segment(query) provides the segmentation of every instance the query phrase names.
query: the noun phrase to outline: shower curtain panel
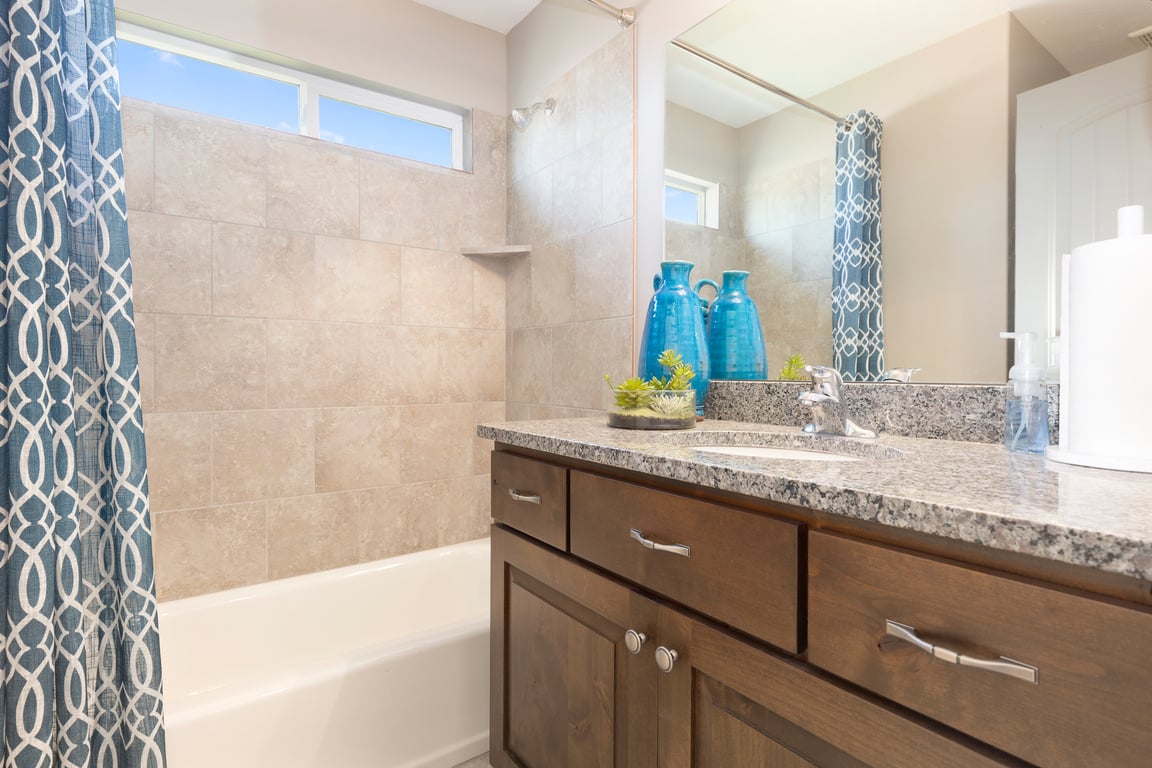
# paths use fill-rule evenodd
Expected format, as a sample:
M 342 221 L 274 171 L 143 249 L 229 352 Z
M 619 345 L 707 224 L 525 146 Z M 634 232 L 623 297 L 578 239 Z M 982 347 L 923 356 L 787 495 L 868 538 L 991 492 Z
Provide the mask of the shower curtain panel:
M 0 607 L 0 732 L 3 768 L 162 768 L 165 762 L 157 618 L 127 232 L 112 0 L 4 0 L 0 26 L 0 228 L 4 274 L 0 286 Z
M 846 381 L 878 381 L 884 369 L 884 346 L 882 300 L 881 210 L 881 182 L 880 153 L 882 122 L 875 114 L 862 110 L 837 123 L 836 133 L 835 206 L 832 303 L 834 364 Z

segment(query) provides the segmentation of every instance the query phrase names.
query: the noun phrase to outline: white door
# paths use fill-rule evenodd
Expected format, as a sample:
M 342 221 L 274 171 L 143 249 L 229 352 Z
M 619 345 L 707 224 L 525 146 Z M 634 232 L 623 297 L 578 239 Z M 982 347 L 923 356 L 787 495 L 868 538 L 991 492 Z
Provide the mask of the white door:
M 1015 331 L 1035 331 L 1040 339 L 1059 335 L 1060 257 L 1079 245 L 1116 236 L 1116 208 L 1127 205 L 1144 205 L 1152 222 L 1152 50 L 1145 51 L 1018 95 L 1017 106 L 1015 284 Z M 1049 365 L 1055 364 L 1055 344 L 1049 346 Z

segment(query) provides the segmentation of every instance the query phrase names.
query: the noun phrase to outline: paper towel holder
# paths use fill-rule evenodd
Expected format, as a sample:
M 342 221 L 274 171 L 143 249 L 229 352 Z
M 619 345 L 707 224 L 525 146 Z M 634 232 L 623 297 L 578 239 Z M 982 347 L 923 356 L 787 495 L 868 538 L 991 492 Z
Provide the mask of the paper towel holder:
M 1117 211 L 1117 238 L 1079 246 L 1062 259 L 1060 359 L 1060 444 L 1046 448 L 1046 457 L 1061 463 L 1152 474 L 1152 398 L 1142 398 L 1135 406 L 1118 409 L 1113 384 L 1102 377 L 1107 367 L 1132 360 L 1131 351 L 1122 343 L 1152 324 L 1152 309 L 1135 297 L 1118 301 L 1113 298 L 1118 284 L 1147 285 L 1152 279 L 1152 235 L 1144 235 L 1144 210 L 1142 206 L 1124 206 Z M 1111 272 L 1100 268 L 1101 263 L 1111 267 Z

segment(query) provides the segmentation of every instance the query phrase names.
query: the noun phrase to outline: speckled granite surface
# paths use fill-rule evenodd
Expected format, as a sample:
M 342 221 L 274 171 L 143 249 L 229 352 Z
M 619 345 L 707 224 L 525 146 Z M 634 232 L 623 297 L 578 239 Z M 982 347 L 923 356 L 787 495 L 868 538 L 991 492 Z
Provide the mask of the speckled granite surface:
M 691 430 L 664 432 L 622 430 L 607 427 L 603 416 L 583 419 L 516 422 L 478 426 L 479 436 L 499 442 L 868 521 L 1152 581 L 1152 475 L 1074 467 L 1046 461 L 1042 456 L 1010 453 L 1000 445 L 887 436 L 868 441 L 806 436 L 796 428 L 706 419 Z M 862 456 L 856 462 L 826 462 L 756 459 L 705 453 L 691 447 L 712 444 L 762 445 L 830 449 Z
M 851 383 L 844 385 L 843 395 L 846 407 L 855 420 L 864 426 L 889 435 L 994 443 L 1003 443 L 1006 386 L 1000 385 L 941 384 Z M 705 405 L 705 414 L 708 418 L 770 424 L 802 424 L 812 420 L 805 408 L 796 402 L 797 394 L 811 386 L 806 382 L 712 381 Z M 1049 388 L 1049 418 L 1051 442 L 1055 443 L 1058 432 L 1058 387 Z

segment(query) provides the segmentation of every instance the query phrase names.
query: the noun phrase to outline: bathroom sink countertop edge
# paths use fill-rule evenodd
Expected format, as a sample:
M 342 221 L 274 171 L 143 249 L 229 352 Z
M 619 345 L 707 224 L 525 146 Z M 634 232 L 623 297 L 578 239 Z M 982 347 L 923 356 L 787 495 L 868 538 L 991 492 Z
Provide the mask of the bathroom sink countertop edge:
M 503 444 L 688 483 L 993 548 L 1152 581 L 1152 475 L 1077 467 L 1048 461 L 1042 456 L 1008 452 L 1002 445 L 881 435 L 876 441 L 806 436 L 796 427 L 707 420 L 690 430 L 663 431 L 624 430 L 606 426 L 603 416 L 590 418 L 511 422 L 478 425 L 477 435 Z M 761 445 L 855 455 L 861 460 L 841 462 L 767 459 L 700 451 L 692 447 L 718 445 Z

